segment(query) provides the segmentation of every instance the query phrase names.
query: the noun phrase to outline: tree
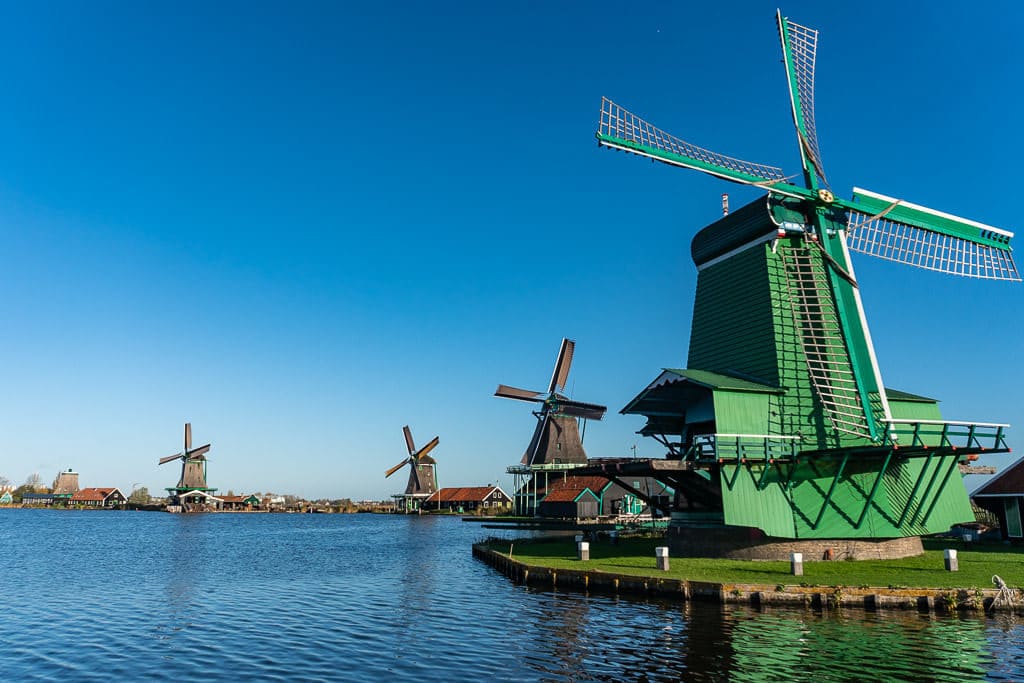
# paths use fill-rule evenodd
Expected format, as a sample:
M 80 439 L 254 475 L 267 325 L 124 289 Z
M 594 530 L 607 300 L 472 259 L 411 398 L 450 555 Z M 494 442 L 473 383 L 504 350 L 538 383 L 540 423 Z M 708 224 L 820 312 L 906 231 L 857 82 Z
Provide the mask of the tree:
M 32 491 L 36 491 L 38 489 L 42 487 L 42 479 L 38 473 L 33 473 L 28 476 L 25 482 L 24 486 L 28 488 Z
M 132 491 L 128 499 L 128 502 L 135 505 L 145 505 L 149 503 L 150 495 L 147 487 L 141 486 Z
M 11 480 L 4 476 L 0 476 L 0 489 L 2 489 L 11 486 L 12 483 Z

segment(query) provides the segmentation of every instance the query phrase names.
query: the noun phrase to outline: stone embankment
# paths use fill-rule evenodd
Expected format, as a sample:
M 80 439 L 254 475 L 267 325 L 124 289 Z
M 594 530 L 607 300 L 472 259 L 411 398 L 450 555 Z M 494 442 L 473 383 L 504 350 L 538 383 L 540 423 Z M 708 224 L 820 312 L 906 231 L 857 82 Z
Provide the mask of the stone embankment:
M 956 611 L 1011 611 L 1024 615 L 1024 606 L 1018 596 L 1001 594 L 999 590 L 825 586 L 719 583 L 614 573 L 598 570 L 581 570 L 559 569 L 526 564 L 481 544 L 473 544 L 473 555 L 518 583 L 543 588 L 576 590 L 619 595 L 652 596 L 685 601 L 696 600 L 754 605 L 779 605 L 820 609 L 852 607 L 876 611 L 888 609 L 916 610 L 922 612 L 950 613 Z

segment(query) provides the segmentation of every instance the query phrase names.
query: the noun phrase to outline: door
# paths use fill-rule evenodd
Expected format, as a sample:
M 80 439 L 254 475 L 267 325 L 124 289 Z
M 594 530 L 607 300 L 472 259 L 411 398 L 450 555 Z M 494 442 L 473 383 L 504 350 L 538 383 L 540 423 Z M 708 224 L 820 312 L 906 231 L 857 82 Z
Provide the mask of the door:
M 1015 538 L 1022 538 L 1022 528 L 1020 512 L 1019 498 L 1014 497 L 1004 499 L 1004 506 L 1006 518 L 1007 532 L 1008 537 Z

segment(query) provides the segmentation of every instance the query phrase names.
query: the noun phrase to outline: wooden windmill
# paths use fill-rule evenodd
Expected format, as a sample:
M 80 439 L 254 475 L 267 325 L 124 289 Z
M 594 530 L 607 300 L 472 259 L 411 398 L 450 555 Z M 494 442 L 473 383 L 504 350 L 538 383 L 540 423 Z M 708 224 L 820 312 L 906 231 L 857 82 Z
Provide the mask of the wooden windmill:
M 679 464 L 673 482 L 677 495 L 674 523 L 683 528 L 689 512 L 717 515 L 724 526 L 758 530 L 769 537 L 820 539 L 893 539 L 943 531 L 954 523 L 973 519 L 957 464 L 982 451 L 1005 451 L 1004 424 L 942 421 L 936 400 L 884 388 L 849 253 L 858 252 L 953 275 L 1019 281 L 1007 231 L 855 187 L 850 201 L 833 196 L 823 167 L 813 109 L 817 31 L 793 23 L 777 13 L 793 119 L 801 158 L 803 185 L 791 184 L 781 169 L 720 155 L 671 136 L 605 98 L 602 102 L 597 144 L 764 189 L 768 194 L 699 231 L 691 245 L 698 276 L 687 369 L 666 370 L 622 411 L 648 417 L 642 433 L 660 440 Z
M 436 436 L 422 448 L 416 449 L 410 428 L 406 425 L 403 430 L 408 453 L 408 457 L 385 472 L 386 479 L 408 464 L 410 468 L 409 479 L 404 494 L 399 494 L 394 497 L 401 502 L 403 509 L 407 512 L 418 511 L 423 501 L 438 490 L 436 471 L 436 460 L 428 455 L 439 443 L 439 437 Z
M 540 393 L 499 384 L 494 396 L 539 404 L 539 408 L 533 411 L 537 423 L 530 442 L 522 458 L 522 467 L 513 467 L 508 470 L 516 476 L 516 509 L 521 514 L 528 514 L 534 507 L 537 488 L 546 489 L 549 474 L 556 470 L 564 471 L 588 463 L 579 428 L 579 420 L 601 420 L 607 410 L 606 406 L 572 400 L 563 394 L 571 367 L 575 345 L 574 341 L 563 337 L 547 391 Z M 537 472 L 543 472 L 543 481 L 538 481 Z M 523 496 L 528 496 L 531 502 L 524 502 Z
M 182 505 L 190 493 L 201 492 L 196 496 L 191 496 L 200 499 L 205 499 L 209 496 L 201 494 L 212 494 L 217 489 L 208 487 L 206 473 L 207 455 L 212 445 L 208 444 L 192 449 L 192 435 L 190 422 L 184 424 L 184 447 L 181 452 L 160 459 L 158 464 L 161 465 L 178 460 L 182 461 L 181 475 L 176 486 L 167 489 L 173 505 Z

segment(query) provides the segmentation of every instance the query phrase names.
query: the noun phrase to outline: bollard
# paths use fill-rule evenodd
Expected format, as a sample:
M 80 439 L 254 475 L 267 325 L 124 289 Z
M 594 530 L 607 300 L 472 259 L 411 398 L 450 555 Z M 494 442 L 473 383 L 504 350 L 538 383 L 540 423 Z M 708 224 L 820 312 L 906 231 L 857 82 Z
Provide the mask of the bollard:
M 611 545 L 617 545 L 618 541 L 618 533 L 617 529 L 609 532 L 609 537 Z
M 663 571 L 668 571 L 670 566 L 669 563 L 669 547 L 655 547 L 656 555 L 656 568 Z
M 947 571 L 958 571 L 958 565 L 957 550 L 953 549 L 946 549 L 944 552 L 944 566 Z
M 577 559 L 581 561 L 589 561 L 590 557 L 589 542 L 583 541 L 581 540 L 577 542 Z
M 584 535 L 582 534 L 576 534 L 574 539 L 577 544 L 578 544 L 584 540 Z
M 803 560 L 802 553 L 795 552 L 790 554 L 791 566 L 791 573 L 795 576 L 803 576 Z

